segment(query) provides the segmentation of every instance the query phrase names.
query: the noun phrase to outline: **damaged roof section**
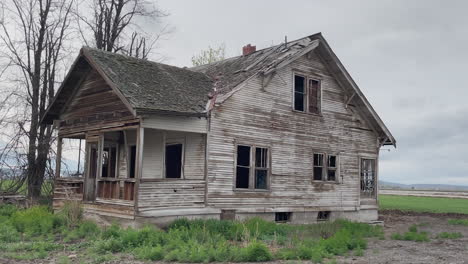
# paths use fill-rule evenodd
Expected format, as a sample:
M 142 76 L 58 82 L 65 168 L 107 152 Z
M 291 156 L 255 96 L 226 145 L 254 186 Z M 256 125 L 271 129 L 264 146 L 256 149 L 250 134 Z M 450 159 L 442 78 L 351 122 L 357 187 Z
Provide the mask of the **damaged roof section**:
M 267 74 L 288 63 L 298 57 L 310 51 L 318 46 L 319 41 L 311 36 L 274 46 L 253 52 L 248 55 L 244 55 L 227 59 L 217 62 L 190 68 L 192 70 L 196 72 L 201 72 L 206 74 L 217 81 L 217 93 L 223 95 L 228 93 L 245 80 L 259 73 Z
M 140 59 L 87 47 L 83 47 L 78 57 L 61 86 L 43 118 L 43 122 L 50 123 L 59 116 L 70 96 L 73 96 L 73 91 L 78 88 L 80 81 L 92 68 L 96 70 L 103 76 L 107 83 L 122 99 L 132 113 L 137 114 L 166 113 L 181 114 L 189 116 L 206 116 L 206 106 L 209 99 L 209 94 L 213 87 L 213 80 L 205 74 L 186 69 Z

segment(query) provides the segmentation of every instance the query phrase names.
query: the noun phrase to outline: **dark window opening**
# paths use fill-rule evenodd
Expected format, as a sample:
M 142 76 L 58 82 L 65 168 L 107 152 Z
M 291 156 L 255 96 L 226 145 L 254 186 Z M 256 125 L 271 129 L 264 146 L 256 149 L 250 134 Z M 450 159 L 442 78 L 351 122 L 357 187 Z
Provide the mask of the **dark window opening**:
M 135 173 L 136 167 L 136 146 L 130 146 L 130 151 L 129 156 L 130 154 L 129 174 L 129 178 L 135 178 L 136 171 Z
M 317 220 L 320 221 L 326 221 L 330 219 L 330 213 L 331 215 L 330 211 L 319 211 L 317 216 Z
M 314 164 L 313 179 L 316 180 L 322 180 L 323 178 L 323 161 L 324 155 L 322 154 L 314 154 Z
M 314 154 L 313 161 L 313 178 L 314 180 L 323 181 L 336 181 L 337 177 L 338 165 L 338 159 L 336 155 L 318 154 Z
M 249 188 L 250 168 L 250 157 L 251 147 L 249 146 L 238 146 L 237 149 L 237 158 L 236 179 L 236 188 Z
M 292 213 L 290 212 L 279 212 L 275 213 L 275 221 L 278 222 L 285 222 L 290 221 Z
M 172 144 L 166 146 L 165 158 L 166 174 L 166 178 L 181 178 L 182 164 L 182 148 L 183 148 L 182 144 Z
M 305 79 L 304 77 L 295 75 L 294 78 L 294 87 L 294 110 L 300 111 L 304 112 L 305 110 L 306 88 L 305 90 Z
M 106 177 L 115 178 L 116 176 L 116 171 L 117 155 L 117 151 L 115 146 L 111 147 L 105 147 L 103 148 L 102 159 L 102 177 Z
M 337 167 L 336 160 L 337 160 L 336 156 L 332 155 L 329 155 L 328 157 L 327 172 L 328 170 L 327 180 L 330 181 L 336 181 L 336 173 Z
M 238 145 L 237 148 L 236 180 L 236 188 L 243 189 L 268 189 L 269 161 L 269 157 L 268 148 L 254 147 L 242 145 Z
M 320 92 L 319 81 L 311 79 L 309 81 L 309 105 L 308 105 L 310 114 L 311 113 L 315 113 L 318 114 L 320 109 Z
M 267 185 L 268 165 L 268 149 L 266 148 L 256 148 L 255 151 L 255 189 L 267 189 Z

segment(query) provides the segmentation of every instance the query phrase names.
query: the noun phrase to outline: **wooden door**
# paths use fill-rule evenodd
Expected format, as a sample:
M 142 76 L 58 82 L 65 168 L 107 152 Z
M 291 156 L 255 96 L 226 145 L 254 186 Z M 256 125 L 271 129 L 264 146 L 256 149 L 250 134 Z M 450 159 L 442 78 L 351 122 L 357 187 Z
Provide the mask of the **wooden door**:
M 98 142 L 88 142 L 87 145 L 87 157 L 88 159 L 86 171 L 87 171 L 85 179 L 85 185 L 84 200 L 89 201 L 94 201 L 96 193 L 96 180 L 98 169 Z

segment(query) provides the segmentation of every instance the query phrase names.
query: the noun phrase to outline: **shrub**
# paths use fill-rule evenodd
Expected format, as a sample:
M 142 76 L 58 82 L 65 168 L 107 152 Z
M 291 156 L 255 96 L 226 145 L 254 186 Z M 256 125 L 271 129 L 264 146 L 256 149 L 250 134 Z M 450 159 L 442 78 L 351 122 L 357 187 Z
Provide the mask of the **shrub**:
M 272 259 L 272 255 L 270 251 L 267 246 L 263 243 L 258 241 L 254 241 L 250 243 L 249 243 L 247 247 L 243 248 L 241 254 L 242 261 L 255 262 L 259 262 L 268 261 Z
M 65 201 L 61 209 L 58 213 L 59 216 L 63 218 L 64 222 L 70 227 L 74 227 L 78 225 L 82 219 L 83 213 L 83 211 L 81 207 L 81 203 L 78 201 L 72 200 L 68 200 L 70 201 Z
M 11 243 L 12 242 L 16 242 L 20 240 L 20 234 L 12 225 L 4 223 L 5 224 L 0 224 L 0 241 L 3 242 Z
M 160 246 L 153 247 L 149 246 L 142 246 L 144 247 L 135 248 L 134 253 L 134 254 L 137 259 L 144 260 L 148 260 L 155 261 L 164 259 L 164 251 L 162 247 Z
M 426 242 L 430 241 L 429 237 L 427 232 L 417 232 L 417 227 L 416 225 L 412 225 L 409 229 L 409 231 L 403 234 L 395 233 L 391 235 L 391 238 L 395 240 L 402 240 L 420 242 Z
M 60 227 L 63 223 L 61 219 L 50 212 L 47 207 L 41 206 L 35 206 L 25 210 L 21 210 L 14 212 L 11 218 L 11 222 L 14 226 L 19 232 L 25 233 L 31 236 L 43 235 L 47 235 L 51 233 L 54 229 Z
M 9 217 L 10 217 L 17 211 L 17 207 L 13 205 L 9 204 L 4 204 L 6 205 L 0 205 L 0 216 Z
M 123 251 L 124 247 L 122 242 L 120 239 L 116 238 L 110 238 L 106 240 L 98 240 L 94 245 L 94 250 L 98 253 L 105 253 L 110 252 L 115 253 Z
M 437 238 L 442 239 L 457 239 L 463 237 L 463 235 L 459 232 L 455 232 L 451 233 L 447 232 L 442 232 L 437 235 Z

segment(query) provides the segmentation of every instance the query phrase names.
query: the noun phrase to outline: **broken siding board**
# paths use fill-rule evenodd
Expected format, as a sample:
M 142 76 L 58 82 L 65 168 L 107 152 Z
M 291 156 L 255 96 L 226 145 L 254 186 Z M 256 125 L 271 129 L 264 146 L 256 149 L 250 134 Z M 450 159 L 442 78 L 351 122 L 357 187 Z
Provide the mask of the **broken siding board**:
M 359 171 L 358 158 L 361 153 L 377 154 L 376 136 L 359 116 L 345 106 L 345 93 L 315 54 L 311 53 L 308 60 L 305 56 L 279 71 L 262 91 L 260 78 L 253 78 L 227 101 L 213 111 L 209 136 L 208 187 L 207 204 L 219 208 L 232 208 L 238 210 L 247 207 L 260 211 L 264 208 L 318 208 L 327 207 L 354 208 L 359 205 Z M 271 191 L 266 193 L 255 192 L 233 191 L 235 142 L 253 142 L 271 147 L 272 162 Z M 293 76 L 294 71 L 311 72 L 311 77 L 321 76 L 322 94 L 322 115 L 292 112 Z M 340 183 L 312 182 L 312 157 L 315 152 L 339 155 L 339 168 L 337 177 Z M 352 129 L 348 127 L 356 127 L 361 129 Z
M 164 131 L 146 128 L 145 131 L 146 135 L 146 139 L 144 147 L 143 174 L 144 179 L 164 179 L 164 165 L 163 156 L 165 149 L 165 145 L 164 141 L 168 143 L 172 143 L 179 142 L 184 144 L 184 153 L 183 162 L 184 179 L 204 179 L 205 163 L 205 142 L 203 134 L 195 133 L 190 133 L 175 131 Z M 166 134 L 166 139 L 164 140 L 163 132 Z
M 192 132 L 197 133 L 207 133 L 207 119 L 203 117 L 194 117 L 172 116 L 156 115 L 153 115 L 143 118 L 142 122 L 142 126 L 146 128 L 158 129 L 162 130 L 173 131 Z
M 149 211 L 166 209 L 174 207 L 195 208 L 204 207 L 205 187 L 205 180 L 194 180 L 178 179 L 176 180 L 164 179 L 154 181 L 144 180 L 140 183 L 139 196 L 139 212 L 147 212 Z

